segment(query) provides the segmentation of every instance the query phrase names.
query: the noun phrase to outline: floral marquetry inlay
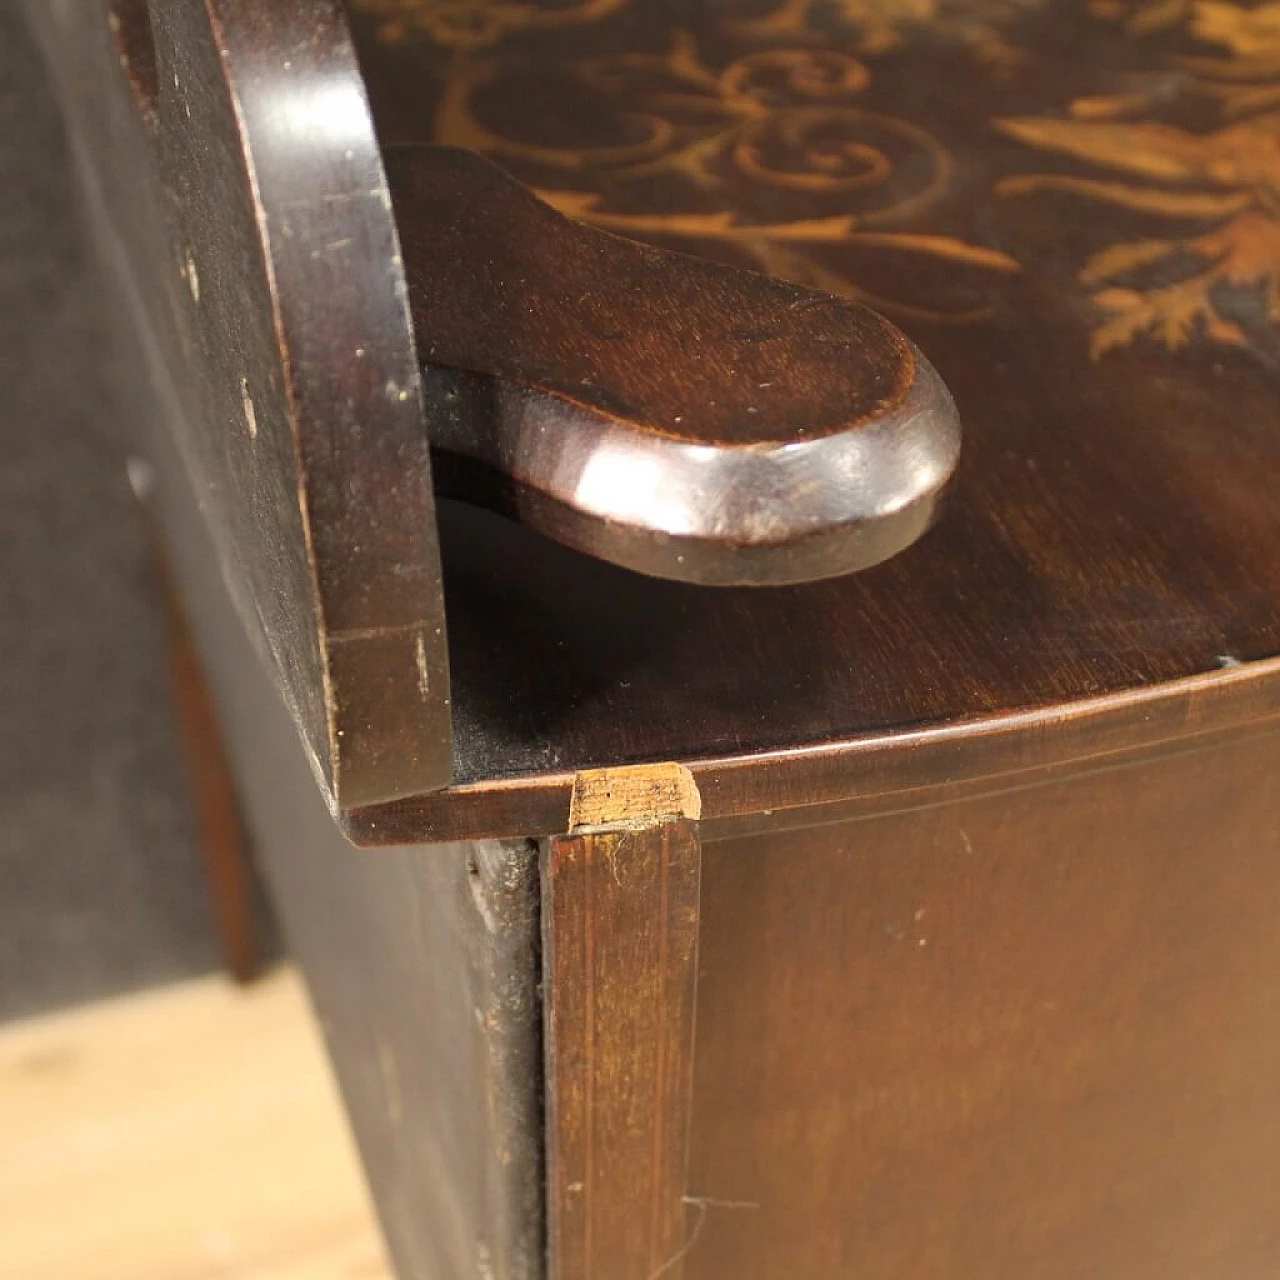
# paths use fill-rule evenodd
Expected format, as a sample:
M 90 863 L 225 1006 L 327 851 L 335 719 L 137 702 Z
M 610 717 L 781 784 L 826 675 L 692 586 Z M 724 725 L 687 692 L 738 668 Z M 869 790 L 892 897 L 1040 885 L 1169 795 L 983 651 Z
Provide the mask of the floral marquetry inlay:
M 832 49 L 764 49 L 717 67 L 704 60 L 690 35 L 678 31 L 664 55 L 622 54 L 577 65 L 570 72 L 609 103 L 635 140 L 592 149 L 520 141 L 483 123 L 476 102 L 485 84 L 502 72 L 494 63 L 473 62 L 455 73 L 439 118 L 437 139 L 573 179 L 582 174 L 605 178 L 618 206 L 591 187 L 540 184 L 540 195 L 569 215 L 622 234 L 645 238 L 730 244 L 762 269 L 807 284 L 863 298 L 891 310 L 904 305 L 900 299 L 877 297 L 813 252 L 823 246 L 852 246 L 929 256 L 985 271 L 1016 272 L 1017 264 L 1005 254 L 943 234 L 900 229 L 903 223 L 934 206 L 948 189 L 952 158 L 924 128 L 860 105 L 872 75 L 861 60 Z M 742 191 L 788 196 L 786 218 L 751 217 Z M 688 193 L 684 208 L 653 196 L 674 189 Z
M 560 4 L 520 0 L 358 0 L 360 8 L 380 18 L 382 37 L 393 42 L 403 41 L 415 32 L 422 32 L 443 45 L 460 48 L 475 48 L 494 44 L 511 33 L 538 28 L 549 28 L 599 20 L 622 7 L 628 0 L 574 0 Z
M 1005 178 L 998 190 L 1007 197 L 1054 191 L 1147 216 L 1153 231 L 1140 239 L 1119 240 L 1086 260 L 1078 276 L 1103 316 L 1092 337 L 1095 357 L 1144 335 L 1173 350 L 1199 338 L 1240 346 L 1249 340 L 1239 321 L 1225 311 L 1226 300 L 1241 292 L 1271 325 L 1280 324 L 1280 2 L 1249 7 L 1228 3 L 1145 3 L 1103 11 L 1122 20 L 1135 43 L 1151 32 L 1181 27 L 1192 45 L 1219 45 L 1224 52 L 1163 55 L 1154 73 L 1134 78 L 1135 89 L 1122 94 L 1075 99 L 1060 118 L 1006 118 L 996 126 L 1029 146 L 1080 162 L 1098 174 L 1045 173 Z M 1191 108 L 1217 118 L 1209 127 L 1183 128 L 1161 118 Z
M 432 139 L 489 154 L 568 215 L 627 236 L 728 257 L 798 282 L 859 298 L 904 320 L 970 322 L 989 315 L 1023 272 L 1055 255 L 1067 263 L 1093 317 L 1088 341 L 1096 358 L 1139 341 L 1174 350 L 1194 342 L 1252 346 L 1260 331 L 1280 325 L 1280 0 L 1248 5 L 1219 0 L 1088 0 L 1058 7 L 1034 0 L 705 0 L 650 11 L 643 0 L 355 0 L 388 44 L 422 41 L 436 79 L 427 129 Z M 1079 222 L 1081 206 L 1107 213 Z
M 804 37 L 821 26 L 824 20 L 835 22 L 842 36 L 852 41 L 860 53 L 871 54 L 888 51 L 923 33 L 972 50 L 978 58 L 996 70 L 1011 69 L 1023 59 L 1024 52 L 1006 39 L 1003 29 L 1025 13 L 1038 7 L 1044 0 L 783 0 L 761 17 L 740 19 L 741 29 L 763 35 Z

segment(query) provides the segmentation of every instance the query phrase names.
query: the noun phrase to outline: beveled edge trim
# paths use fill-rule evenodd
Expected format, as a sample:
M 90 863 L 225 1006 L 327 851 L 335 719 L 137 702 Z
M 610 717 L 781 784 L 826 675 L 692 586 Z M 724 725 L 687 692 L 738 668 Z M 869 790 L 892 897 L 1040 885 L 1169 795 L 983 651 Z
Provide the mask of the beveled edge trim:
M 814 825 L 836 820 L 835 808 L 853 802 L 882 811 L 909 795 L 911 808 L 959 796 L 975 784 L 1002 791 L 1205 745 L 1218 736 L 1271 725 L 1280 730 L 1280 655 L 1148 686 L 1047 707 L 758 754 L 684 760 L 702 797 L 702 833 L 706 842 L 766 829 Z M 567 831 L 575 773 L 566 772 L 471 783 L 388 805 L 349 811 L 343 818 L 349 839 L 361 846 L 552 834 Z

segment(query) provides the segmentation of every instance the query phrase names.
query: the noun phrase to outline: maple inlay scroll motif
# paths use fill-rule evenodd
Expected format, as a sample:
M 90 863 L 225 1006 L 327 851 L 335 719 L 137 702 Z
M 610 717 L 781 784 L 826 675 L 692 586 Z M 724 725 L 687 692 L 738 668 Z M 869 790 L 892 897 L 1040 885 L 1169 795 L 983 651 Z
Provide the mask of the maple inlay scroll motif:
M 617 142 L 597 146 L 536 142 L 486 121 L 482 104 L 485 89 L 507 72 L 499 59 L 457 60 L 437 122 L 436 140 L 477 150 L 498 159 L 532 182 L 544 199 L 574 218 L 626 235 L 703 249 L 717 245 L 758 269 L 808 285 L 858 298 L 887 311 L 948 319 L 972 319 L 981 310 L 948 312 L 875 293 L 849 274 L 846 255 L 822 254 L 824 249 L 914 254 L 982 272 L 1015 273 L 1019 267 L 1008 255 L 948 234 L 916 229 L 950 189 L 953 159 L 929 132 L 912 122 L 874 110 L 860 100 L 873 77 L 864 61 L 834 48 L 762 48 L 717 66 L 703 55 L 692 35 L 677 30 L 665 55 L 627 53 L 572 64 L 562 70 L 618 120 Z
M 425 38 L 451 53 L 441 71 L 445 87 L 430 136 L 436 141 L 475 150 L 494 158 L 570 217 L 619 233 L 738 262 L 799 283 L 856 298 L 898 317 L 963 322 L 988 314 L 987 291 L 971 281 L 1020 271 L 1011 256 L 948 231 L 941 208 L 954 189 L 954 159 L 925 126 L 872 105 L 870 57 L 893 45 L 889 30 L 908 32 L 932 15 L 912 0 L 837 1 L 839 24 L 824 9 L 820 23 L 805 5 L 689 3 L 687 27 L 640 23 L 640 0 L 581 0 L 554 5 L 453 0 L 357 0 L 364 11 L 378 14 L 385 39 Z M 940 0 L 953 17 L 975 7 L 984 21 L 1042 0 Z M 936 263 L 942 288 L 921 272 L 878 271 L 886 256 L 909 255 L 913 263 Z M 539 111 L 511 113 L 510 105 L 537 96 Z M 540 38 L 555 23 L 564 30 L 564 40 Z M 545 107 L 558 96 L 567 108 Z
M 355 0 L 389 41 L 423 40 L 442 91 L 423 126 L 430 138 L 489 154 L 567 215 L 625 235 L 732 260 L 796 282 L 858 298 L 902 321 L 969 322 L 1015 305 L 1009 289 L 1023 269 L 1064 255 L 1089 306 L 1084 336 L 1095 359 L 1140 342 L 1173 351 L 1194 342 L 1250 347 L 1280 323 L 1280 0 L 1085 0 L 1057 7 L 1035 0 L 703 0 L 653 13 L 635 0 Z M 1106 217 L 1084 219 L 1094 235 L 1027 245 L 1022 230 L 1056 208 L 1066 228 L 1088 206 Z M 941 71 L 956 73 L 955 101 L 913 88 Z M 1064 60 L 1058 42 L 1063 30 L 1089 57 Z M 1016 145 L 985 144 L 993 130 Z M 984 199 L 993 189 L 998 207 L 987 216 Z

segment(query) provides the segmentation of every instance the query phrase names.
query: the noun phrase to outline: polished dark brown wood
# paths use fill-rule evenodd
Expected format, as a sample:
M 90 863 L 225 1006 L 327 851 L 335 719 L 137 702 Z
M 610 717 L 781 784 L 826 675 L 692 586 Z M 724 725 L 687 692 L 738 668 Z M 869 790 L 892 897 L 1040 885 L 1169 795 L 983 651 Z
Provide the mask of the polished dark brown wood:
M 1138 760 L 1176 754 L 1266 731 L 1280 722 L 1280 660 L 1268 659 L 1229 670 L 1076 702 L 1062 708 L 1042 709 L 872 734 L 850 741 L 691 760 L 688 766 L 702 795 L 704 828 L 716 836 L 760 828 L 779 829 L 871 811 L 885 812 L 935 806 L 963 795 L 1021 789 L 1063 771 L 1085 774 Z M 575 775 L 550 772 L 453 788 L 441 794 L 345 815 L 348 832 L 359 844 L 397 843 L 413 837 L 445 840 L 458 831 L 493 837 L 522 826 L 542 833 L 566 828 Z
M 1271 1280 L 1279 1267 L 1280 792 L 1280 407 L 1275 318 L 1275 80 L 1265 21 L 1237 6 L 1008 5 L 962 0 L 932 9 L 792 0 L 717 2 L 351 0 L 383 152 L 438 143 L 482 152 L 577 222 L 877 303 L 952 386 L 968 427 L 966 460 L 944 520 L 919 546 L 857 578 L 775 589 L 709 591 L 637 576 L 450 501 L 438 510 L 452 651 L 457 767 L 450 789 L 347 810 L 339 821 L 371 850 L 351 849 L 314 786 L 293 718 L 230 604 L 238 580 L 198 471 L 179 459 L 181 398 L 149 378 L 162 508 L 264 857 L 315 991 L 402 1273 L 537 1280 L 556 1274 L 719 1280 L 791 1277 Z M 690 822 L 664 810 L 639 837 L 582 814 L 586 770 L 669 760 L 700 810 L 695 966 Z M 98 78 L 121 89 L 138 124 L 138 75 L 111 80 L 68 24 L 61 58 L 99 185 L 137 183 L 150 162 L 84 116 Z M 366 704 L 375 738 L 418 706 Z M 295 253 L 323 251 L 323 220 L 297 230 Z M 155 226 L 149 253 L 105 255 L 145 269 L 169 232 Z M 476 845 L 418 843 L 481 833 L 521 837 Z M 363 265 L 399 271 L 384 239 Z M 269 16 L 241 29 L 277 49 Z M 248 10 L 214 0 L 186 18 Z
M 989 1277 L 1266 1280 L 1280 1270 L 1280 929 L 1280 737 L 1273 733 L 1181 757 L 895 815 L 705 845 L 690 1195 L 709 1203 L 702 1232 L 685 1261 L 687 1280 L 826 1280 L 831 1276 L 923 1280 Z
M 189 488 L 157 484 L 152 508 L 165 537 L 166 555 L 215 703 L 217 724 L 262 871 L 292 959 L 301 966 L 352 1125 L 398 1280 L 435 1280 L 492 1275 L 497 1280 L 542 1280 L 544 1247 L 539 885 L 539 853 L 532 841 L 473 842 L 364 851 L 352 847 L 335 821 L 299 741 L 296 724 L 229 596 L 217 547 Z M 151 443 L 157 476 L 180 477 L 177 433 L 157 431 Z M 112 302 L 121 284 L 120 261 L 104 251 Z M 150 411 L 164 421 L 171 409 L 153 400 Z M 140 381 L 138 412 L 154 388 Z M 140 335 L 126 329 L 120 336 L 130 344 Z
M 1029 10 L 1015 22 L 1025 71 L 995 74 L 946 23 L 937 38 L 908 22 L 893 53 L 865 53 L 837 13 L 809 4 L 786 20 L 744 26 L 721 6 L 596 6 L 567 23 L 544 22 L 536 5 L 502 6 L 506 34 L 466 46 L 449 6 L 382 0 L 352 6 L 364 75 L 385 149 L 439 142 L 478 147 L 563 209 L 597 225 L 864 296 L 877 295 L 952 387 L 967 423 L 967 454 L 942 527 L 896 560 L 856 578 L 758 593 L 658 584 L 549 544 L 482 512 L 442 503 L 457 751 L 452 792 L 390 807 L 357 804 L 348 821 L 361 841 L 561 830 L 576 770 L 651 759 L 685 759 L 696 768 L 712 819 L 850 798 L 852 771 L 886 744 L 902 764 L 919 756 L 980 775 L 988 766 L 963 745 L 1032 734 L 1057 742 L 1062 721 L 1127 720 L 1137 745 L 1152 705 L 1172 735 L 1187 698 L 1241 724 L 1271 713 L 1280 640 L 1280 512 L 1271 497 L 1280 471 L 1272 326 L 1248 308 L 1251 289 L 1214 288 L 1215 305 L 1237 309 L 1238 337 L 1196 319 L 1175 348 L 1157 330 L 1093 350 L 1106 307 L 1095 305 L 1081 265 L 1164 215 L 1104 202 L 1078 170 L 1110 138 L 1168 151 L 1170 134 L 1074 133 L 1077 159 L 1065 159 L 1064 103 L 1117 95 L 1133 68 L 1170 58 L 1171 35 L 1146 40 L 1086 12 Z M 400 732 L 420 731 L 415 698 L 379 681 L 384 671 L 406 678 L 402 647 L 384 656 L 368 636 L 361 735 L 377 759 L 396 760 Z M 604 146 L 625 130 L 630 99 L 676 122 L 675 137 L 708 144 L 715 166 L 699 169 L 684 149 L 648 179 Z M 861 190 L 807 169 L 809 152 L 786 139 L 821 123 L 889 176 Z M 1178 126 L 1187 155 L 1228 154 L 1235 141 L 1203 115 Z M 127 126 L 103 108 L 85 119 L 86 150 L 116 155 Z M 119 222 L 151 228 L 138 239 L 161 244 L 168 233 L 138 217 L 138 185 L 119 162 Z M 1056 156 L 1084 186 L 1062 191 L 1023 180 Z M 283 631 L 276 657 L 314 675 L 305 644 Z M 85 60 L 93 24 L 81 24 L 60 55 L 66 67 Z M 417 522 L 387 488 L 371 521 Z M 1193 197 L 1185 190 L 1130 201 L 1178 204 L 1192 217 Z M 1166 161 L 1169 186 L 1189 187 L 1186 159 Z M 76 74 L 80 91 L 106 93 L 101 71 Z M 1260 270 L 1268 263 L 1265 219 L 1253 219 Z M 296 527 L 264 541 L 296 556 Z M 781 167 L 767 182 L 758 163 L 771 155 Z M 442 691 L 428 651 L 428 688 Z M 1001 22 L 972 18 L 988 36 Z M 671 77 L 689 91 L 671 100 Z
M 551 839 L 543 857 L 544 981 L 546 1020 L 549 1274 L 557 1280 L 651 1280 L 656 1276 L 679 1278 L 690 1236 L 687 1172 L 696 998 L 701 849 L 696 821 L 642 819 Z
M 339 4 L 314 0 L 279 5 L 110 2 L 96 8 L 96 21 L 55 6 L 35 15 L 69 76 L 77 57 L 93 68 L 67 92 L 79 118 L 80 144 L 133 282 L 129 322 L 149 330 L 154 376 L 168 382 L 185 467 L 216 537 L 237 606 L 272 666 L 334 805 L 369 803 L 442 785 L 451 778 L 450 694 L 428 450 L 397 238 L 380 157 Z
M 579 550 L 656 576 L 699 583 L 763 585 L 828 577 L 867 568 L 913 543 L 931 523 L 958 458 L 959 434 L 953 403 L 927 362 L 888 321 L 847 300 L 637 243 L 568 220 L 475 152 L 426 146 L 394 149 L 388 156 L 388 175 L 399 215 L 418 346 L 424 361 L 432 447 L 461 463 L 444 474 L 455 495 L 486 503 Z
M 445 504 L 441 516 L 460 750 L 454 795 L 367 816 L 380 830 L 446 832 L 454 821 L 529 830 L 562 829 L 575 770 L 645 760 L 691 761 L 711 814 L 723 803 L 745 814 L 852 792 L 884 744 L 902 762 L 947 740 L 945 768 L 986 769 L 953 735 L 1056 743 L 1062 718 L 1112 705 L 1140 740 L 1148 696 L 1170 696 L 1155 725 L 1176 733 L 1183 680 L 1198 681 L 1196 699 L 1270 703 L 1280 651 L 1280 350 L 1266 285 L 1277 258 L 1266 106 L 1232 125 L 1204 85 L 1208 59 L 1269 85 L 1262 56 L 1196 36 L 1189 16 L 1150 32 L 1086 6 L 952 4 L 928 19 L 901 5 L 709 3 L 489 7 L 471 30 L 458 6 L 415 0 L 359 0 L 351 12 L 380 135 L 388 149 L 428 142 L 477 147 L 571 216 L 636 238 L 871 300 L 923 350 L 953 393 L 965 425 L 965 456 L 940 526 L 895 560 L 852 578 L 767 592 L 708 592 L 649 582 L 548 545 L 483 514 Z M 1196 311 L 1182 330 L 1140 327 L 1146 305 L 1203 258 L 1191 241 L 1217 228 L 1235 238 L 1238 284 L 1192 285 L 1179 296 L 1239 326 L 1234 336 Z M 1146 240 L 1188 244 L 1139 274 L 1104 280 L 1119 247 Z M 1088 110 L 1122 109 L 1127 93 L 1130 121 L 1086 120 Z M 1126 314 L 1135 331 L 1100 350 Z M 892 40 L 869 38 L 876 13 Z M 1158 82 L 1174 96 L 1142 96 Z

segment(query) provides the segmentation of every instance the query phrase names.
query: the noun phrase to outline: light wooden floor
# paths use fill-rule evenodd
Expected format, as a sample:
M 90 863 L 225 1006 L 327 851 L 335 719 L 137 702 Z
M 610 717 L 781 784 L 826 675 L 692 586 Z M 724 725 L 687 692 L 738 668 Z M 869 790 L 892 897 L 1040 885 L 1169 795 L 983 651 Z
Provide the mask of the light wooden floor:
M 0 1279 L 5 1280 L 391 1280 L 315 1026 L 296 977 L 286 971 L 241 994 L 215 978 L 0 1029 Z

